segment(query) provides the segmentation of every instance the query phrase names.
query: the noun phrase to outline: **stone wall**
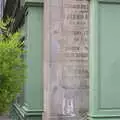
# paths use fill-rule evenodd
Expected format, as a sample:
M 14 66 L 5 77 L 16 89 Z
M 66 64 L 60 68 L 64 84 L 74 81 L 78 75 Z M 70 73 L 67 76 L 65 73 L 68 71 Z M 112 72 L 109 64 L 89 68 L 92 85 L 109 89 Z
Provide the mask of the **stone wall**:
M 49 65 L 49 79 L 47 83 L 48 85 L 48 101 L 46 107 L 48 107 L 48 119 L 51 120 L 71 120 L 86 119 L 86 117 L 88 110 L 88 96 L 89 98 L 88 89 L 89 88 L 88 81 L 88 15 L 89 5 L 87 0 L 49 0 L 49 3 L 47 0 L 47 5 L 49 14 L 48 21 L 48 28 L 49 28 L 48 32 L 49 36 L 48 38 L 49 48 L 48 53 L 49 51 L 49 61 L 48 59 Z

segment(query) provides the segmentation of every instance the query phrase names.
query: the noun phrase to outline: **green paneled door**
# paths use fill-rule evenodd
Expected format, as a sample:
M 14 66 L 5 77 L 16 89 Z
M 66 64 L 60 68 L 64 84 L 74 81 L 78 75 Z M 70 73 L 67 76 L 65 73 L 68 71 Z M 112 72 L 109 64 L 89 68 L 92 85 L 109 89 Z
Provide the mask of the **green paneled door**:
M 27 49 L 26 59 L 27 65 L 27 78 L 24 85 L 24 97 L 22 105 L 18 103 L 15 103 L 13 106 L 12 116 L 12 120 L 40 120 L 42 119 L 43 107 L 43 4 L 42 0 L 41 2 L 37 0 L 33 1 L 34 0 L 26 0 L 24 4 L 27 9 L 26 14 L 24 28 L 26 49 Z
M 115 120 L 120 119 L 120 52 L 119 54 L 120 48 L 120 0 L 91 0 L 90 3 L 90 39 L 89 43 L 90 47 L 89 58 L 89 62 L 90 82 L 90 116 L 91 120 L 98 120 L 96 119 L 102 120 L 106 119 L 107 120 Z

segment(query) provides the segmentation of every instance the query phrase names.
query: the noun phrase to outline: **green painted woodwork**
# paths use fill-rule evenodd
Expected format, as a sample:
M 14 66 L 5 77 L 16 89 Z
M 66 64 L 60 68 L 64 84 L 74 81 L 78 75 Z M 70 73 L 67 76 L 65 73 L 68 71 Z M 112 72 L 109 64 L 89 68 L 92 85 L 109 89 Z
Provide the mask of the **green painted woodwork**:
M 102 120 L 107 119 L 105 120 L 110 120 L 120 119 L 120 95 L 119 97 L 120 91 L 120 53 L 119 55 L 120 45 L 120 0 L 91 0 L 90 3 L 90 39 L 89 43 L 90 47 L 89 58 L 89 62 L 90 82 L 90 116 L 91 120 L 95 120 L 97 119 Z
M 11 111 L 12 120 L 42 120 L 42 111 L 36 111 L 23 109 L 22 107 L 18 107 L 20 106 L 16 104 L 15 103 L 12 110 L 14 111 Z
M 14 104 L 13 107 L 12 111 L 11 112 L 12 120 L 42 120 L 42 111 L 36 111 L 25 109 L 21 107 L 20 108 L 18 104 Z
M 25 2 L 34 2 L 32 3 L 39 2 L 37 3 L 42 2 L 43 2 L 43 0 L 25 0 Z
M 43 7 L 43 4 L 44 0 L 21 0 L 21 5 L 24 6 L 24 5 L 27 6 L 38 6 L 42 5 Z
M 28 105 L 30 109 L 43 109 L 43 75 L 43 58 L 42 53 L 43 39 L 42 35 L 43 37 L 43 8 L 41 7 L 29 7 L 28 10 L 28 14 L 26 20 L 27 28 L 26 30 L 27 34 L 26 43 L 28 52 L 27 53 L 28 71 L 28 80 L 26 81 L 25 92 L 25 101 L 27 105 Z
M 116 117 L 112 118 L 114 117 L 108 118 L 110 117 L 106 118 L 102 117 L 104 118 L 92 118 L 92 120 L 118 120 L 120 119 Z
M 42 52 L 43 48 L 43 7 L 37 6 L 30 6 L 32 5 L 28 6 L 27 7 L 25 22 L 24 29 L 26 38 L 25 42 L 27 51 L 26 60 L 26 61 L 28 65 L 27 74 L 27 78 L 24 85 L 24 97 L 22 101 L 23 102 L 22 104 L 18 102 L 13 105 L 11 113 L 12 119 L 13 120 L 38 120 L 42 119 L 43 107 L 43 50 Z M 16 100 L 19 101 L 19 98 Z

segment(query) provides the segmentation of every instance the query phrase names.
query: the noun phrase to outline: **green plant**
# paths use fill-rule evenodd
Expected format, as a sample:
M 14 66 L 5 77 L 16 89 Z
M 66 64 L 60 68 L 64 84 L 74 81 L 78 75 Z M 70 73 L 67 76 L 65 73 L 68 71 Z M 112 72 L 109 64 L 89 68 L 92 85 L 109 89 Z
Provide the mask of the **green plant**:
M 20 32 L 10 33 L 8 28 L 7 27 L 7 26 L 11 20 L 9 18 L 6 22 L 0 21 L 0 29 L 1 29 L 3 34 L 0 34 L 0 113 L 6 112 L 9 108 L 10 105 L 15 98 L 17 94 L 21 91 L 21 86 L 22 88 L 25 77 L 25 69 L 26 67 L 25 62 L 22 56 L 25 52 L 21 47 L 23 44 L 24 43 L 20 41 L 21 35 L 21 33 Z

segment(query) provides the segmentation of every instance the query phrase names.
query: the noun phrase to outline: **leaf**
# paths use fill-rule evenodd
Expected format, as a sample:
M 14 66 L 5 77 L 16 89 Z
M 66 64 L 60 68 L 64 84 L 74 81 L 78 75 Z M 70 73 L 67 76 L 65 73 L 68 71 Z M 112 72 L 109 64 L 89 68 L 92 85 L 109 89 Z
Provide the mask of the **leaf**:
M 8 110 L 9 106 L 15 98 L 19 92 L 20 92 L 23 85 L 24 81 L 26 77 L 25 72 L 26 68 L 26 64 L 24 60 L 21 56 L 27 52 L 23 49 L 20 47 L 25 43 L 20 41 L 21 36 L 21 32 L 19 31 L 20 32 L 11 33 L 7 27 L 6 27 L 12 20 L 8 18 L 4 23 L 2 19 L 0 22 L 0 29 L 4 29 L 3 30 L 2 32 L 5 34 L 0 34 L 0 69 L 0 112 L 3 112 Z

